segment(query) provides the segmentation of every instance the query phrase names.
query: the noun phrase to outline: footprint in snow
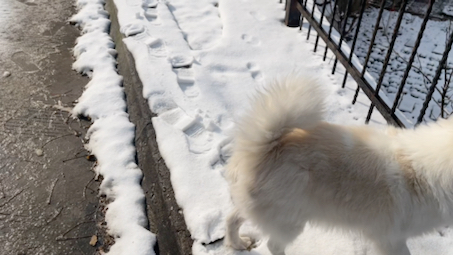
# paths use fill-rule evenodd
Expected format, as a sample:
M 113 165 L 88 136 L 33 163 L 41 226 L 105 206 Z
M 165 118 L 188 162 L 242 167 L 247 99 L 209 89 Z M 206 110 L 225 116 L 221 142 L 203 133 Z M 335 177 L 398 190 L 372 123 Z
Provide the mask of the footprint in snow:
M 160 22 L 156 22 L 158 19 L 158 12 L 157 8 L 156 8 L 158 4 L 157 0 L 143 0 L 142 5 L 143 10 L 143 14 L 148 21 L 154 23 L 154 25 L 160 25 Z
M 172 70 L 176 73 L 178 85 L 185 95 L 189 98 L 195 98 L 199 96 L 200 92 L 198 88 L 195 84 L 193 69 L 189 67 L 190 68 L 175 68 Z
M 171 97 L 165 94 L 165 91 L 157 89 L 147 95 L 148 103 L 152 111 L 153 112 L 159 115 L 160 114 L 174 109 L 177 108 L 177 104 L 175 103 Z
M 244 33 L 241 37 L 243 41 L 244 40 L 247 43 L 251 45 L 256 46 L 260 45 L 260 40 L 253 36 L 245 34 Z
M 230 138 L 223 138 L 225 139 L 219 141 L 216 147 L 217 149 L 212 151 L 210 162 L 211 167 L 213 170 L 217 170 L 221 172 L 223 175 L 224 169 L 225 171 L 225 166 L 228 160 L 231 156 L 232 150 L 232 146 L 233 146 L 231 142 L 233 140 Z
M 156 0 L 143 0 L 142 5 L 145 8 L 156 8 L 158 4 L 158 1 Z
M 145 8 L 144 11 L 144 15 L 146 19 L 150 22 L 157 20 L 158 16 L 158 13 L 156 9 L 150 8 Z
M 344 96 L 346 93 L 343 89 L 339 89 L 337 92 L 338 95 L 340 96 Z
M 253 79 L 259 81 L 263 80 L 263 76 L 257 64 L 253 62 L 248 62 L 246 66 L 250 73 Z
M 148 50 L 151 55 L 155 57 L 165 57 L 167 56 L 167 52 L 166 47 L 164 41 L 158 38 L 155 38 L 150 36 L 145 33 L 136 36 L 137 40 L 144 43 L 148 46 Z
M 208 152 L 211 148 L 213 137 L 212 132 L 207 131 L 204 126 L 200 118 L 196 118 L 196 120 L 188 127 L 184 131 L 187 141 L 189 145 L 189 149 L 192 153 L 199 154 L 203 154 Z
M 120 29 L 121 33 L 125 35 L 126 37 L 139 35 L 145 31 L 145 29 L 143 25 L 137 22 L 135 22 L 126 25 Z M 139 13 L 138 16 L 140 16 Z
M 194 60 L 193 56 L 186 54 L 177 54 L 175 55 L 170 57 L 170 61 L 174 69 L 175 68 L 181 68 L 183 67 L 190 68 Z
M 212 122 L 206 114 L 202 117 L 203 114 L 201 110 L 199 110 L 195 117 L 190 116 L 179 107 L 172 110 L 166 112 L 160 115 L 161 118 L 169 124 L 182 131 L 185 135 L 187 143 L 189 147 L 189 151 L 195 154 L 204 154 L 208 152 L 212 149 L 213 137 L 212 131 L 218 128 L 216 124 Z
M 265 16 L 257 12 L 253 11 L 249 13 L 251 14 L 250 15 L 255 19 L 259 21 L 262 21 L 266 19 Z

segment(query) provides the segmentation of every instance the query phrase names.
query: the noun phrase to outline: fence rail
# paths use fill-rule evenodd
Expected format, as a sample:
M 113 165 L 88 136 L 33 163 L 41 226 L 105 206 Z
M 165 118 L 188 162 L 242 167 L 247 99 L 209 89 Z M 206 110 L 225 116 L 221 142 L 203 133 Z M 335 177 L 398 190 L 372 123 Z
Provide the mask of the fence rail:
M 307 40 L 313 27 L 317 34 L 314 48 L 317 52 L 319 37 L 326 43 L 324 54 L 325 61 L 328 49 L 334 54 L 335 58 L 331 73 L 335 73 L 338 60 L 345 67 L 346 71 L 343 81 L 343 88 L 349 74 L 358 84 L 353 103 L 355 103 L 360 89 L 364 92 L 371 102 L 366 121 L 368 123 L 375 107 L 388 122 L 396 126 L 403 127 L 420 124 L 424 119 L 428 108 L 433 99 L 440 78 L 443 72 L 445 79 L 444 91 L 440 94 L 446 97 L 448 93 L 450 78 L 447 85 L 447 73 L 451 79 L 452 71 L 448 74 L 447 62 L 453 41 L 453 33 L 446 32 L 446 42 L 442 57 L 438 63 L 433 77 L 427 86 L 426 95 L 420 107 L 419 112 L 413 122 L 408 121 L 403 113 L 399 111 L 398 107 L 405 93 L 405 86 L 411 73 L 414 69 L 414 60 L 419 56 L 418 52 L 435 0 L 430 0 L 426 7 L 424 17 L 417 34 L 409 59 L 405 60 L 406 66 L 392 101 L 381 90 L 384 79 L 388 73 L 387 69 L 389 65 L 396 41 L 400 33 L 401 24 L 406 11 L 408 0 L 402 0 L 399 5 L 398 15 L 393 30 L 385 55 L 384 61 L 376 82 L 367 71 L 371 55 L 376 43 L 376 39 L 382 20 L 384 9 L 388 8 L 386 0 L 381 1 L 365 59 L 360 62 L 354 55 L 357 40 L 359 36 L 365 11 L 368 6 L 367 0 L 337 0 L 333 4 L 328 0 L 319 1 L 309 0 L 286 0 L 285 22 L 287 26 L 302 28 L 304 21 L 308 22 L 308 29 Z M 326 16 L 326 8 L 329 4 L 330 14 Z M 444 109 L 445 98 L 442 98 L 442 112 Z M 349 46 L 345 41 L 347 35 L 349 39 Z M 353 32 L 353 38 L 349 37 Z

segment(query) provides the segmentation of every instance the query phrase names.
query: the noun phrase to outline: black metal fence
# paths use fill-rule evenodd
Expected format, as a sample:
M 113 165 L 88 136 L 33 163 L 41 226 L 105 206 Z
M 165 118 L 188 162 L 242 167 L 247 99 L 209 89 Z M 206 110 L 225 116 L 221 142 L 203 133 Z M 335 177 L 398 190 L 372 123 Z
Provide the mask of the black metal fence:
M 443 37 L 439 40 L 439 47 L 445 45 L 442 52 L 431 58 L 427 63 L 430 71 L 424 74 L 420 58 L 427 58 L 426 54 L 419 53 L 422 39 L 426 33 L 426 27 L 433 9 L 434 0 L 424 4 L 424 13 L 422 19 L 417 17 L 421 22 L 419 27 L 413 27 L 411 31 L 416 40 L 411 40 L 410 47 L 406 49 L 406 56 L 402 58 L 394 48 L 398 37 L 402 36 L 400 29 L 407 10 L 408 0 L 403 0 L 396 2 L 381 1 L 377 7 L 367 0 L 304 0 L 287 0 L 285 22 L 287 26 L 303 28 L 304 22 L 308 22 L 307 40 L 312 28 L 317 32 L 314 48 L 314 52 L 318 51 L 319 37 L 325 42 L 324 59 L 325 61 L 328 49 L 334 54 L 335 58 L 331 73 L 335 73 L 338 60 L 345 67 L 346 71 L 343 81 L 344 88 L 348 75 L 354 78 L 358 85 L 353 102 L 354 104 L 361 89 L 371 101 L 366 121 L 368 123 L 375 107 L 390 124 L 402 127 L 417 125 L 423 121 L 440 117 L 447 117 L 453 110 L 453 106 L 451 98 L 450 83 L 453 73 L 448 62 L 448 56 L 453 43 L 453 29 L 445 29 Z M 374 69 L 374 77 L 368 73 L 370 69 L 370 60 L 375 53 L 379 46 L 382 57 L 378 66 L 380 70 Z M 407 95 L 416 97 L 416 101 L 411 109 L 412 113 L 407 115 L 407 109 L 401 106 L 402 101 Z M 383 33 L 384 11 L 390 18 L 390 12 L 397 16 L 389 27 L 393 27 L 393 31 L 388 30 Z M 413 88 L 408 79 L 415 74 L 419 75 L 424 84 L 424 88 Z M 395 69 L 390 62 L 398 57 L 404 60 L 405 66 L 398 64 L 399 74 L 395 83 Z M 358 39 L 364 36 L 368 37 L 361 46 L 362 57 L 360 59 L 355 55 Z M 387 36 L 387 44 L 383 47 L 377 44 L 378 34 Z M 366 15 L 368 23 L 374 23 L 374 27 L 369 25 L 367 32 L 362 32 L 365 28 L 363 20 Z M 391 74 L 393 78 L 389 86 L 388 78 Z M 370 22 L 370 16 L 375 17 L 375 22 Z M 387 91 L 382 91 L 383 83 Z M 418 60 L 418 66 L 413 63 Z M 375 16 L 371 15 L 371 10 Z

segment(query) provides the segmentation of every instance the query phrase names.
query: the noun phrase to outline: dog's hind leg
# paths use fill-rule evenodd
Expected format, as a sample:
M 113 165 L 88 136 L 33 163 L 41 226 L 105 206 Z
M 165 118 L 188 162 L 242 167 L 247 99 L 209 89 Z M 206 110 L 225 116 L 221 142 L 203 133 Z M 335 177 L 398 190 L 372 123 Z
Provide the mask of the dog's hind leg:
M 375 244 L 382 255 L 411 255 L 405 240 L 400 240 L 402 241 L 395 241 L 379 242 Z
M 273 230 L 271 235 L 267 244 L 267 246 L 272 255 L 285 255 L 285 250 L 286 246 L 296 239 L 296 238 L 303 230 L 304 226 L 299 227 L 295 226 L 289 226 L 289 225 L 286 227 L 279 227 L 278 230 L 274 229 Z
M 272 255 L 285 255 L 285 252 L 286 244 L 275 238 L 271 237 L 268 242 L 267 245 L 268 248 Z
M 245 250 L 250 248 L 252 243 L 250 239 L 242 238 L 239 235 L 239 229 L 245 219 L 240 215 L 238 210 L 234 208 L 234 211 L 228 216 L 227 221 L 227 226 L 225 240 L 226 245 L 230 246 L 234 249 L 239 250 Z

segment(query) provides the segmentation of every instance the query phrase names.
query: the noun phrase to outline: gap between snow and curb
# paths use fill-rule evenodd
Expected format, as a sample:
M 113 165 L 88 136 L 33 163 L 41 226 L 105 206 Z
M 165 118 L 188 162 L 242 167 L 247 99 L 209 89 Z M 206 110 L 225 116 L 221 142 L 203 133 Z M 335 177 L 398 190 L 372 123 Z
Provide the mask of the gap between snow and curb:
M 181 210 L 177 204 L 170 180 L 170 173 L 164 162 L 158 150 L 155 132 L 151 120 L 156 115 L 151 112 L 147 102 L 142 94 L 143 86 L 136 71 L 133 57 L 127 49 L 123 41 L 124 37 L 120 32 L 117 14 L 117 9 L 112 0 L 107 0 L 105 8 L 109 12 L 111 23 L 110 34 L 115 43 L 118 54 L 117 58 L 119 73 L 124 77 L 123 84 L 126 96 L 127 106 L 130 117 L 130 121 L 135 124 L 136 128 L 135 144 L 137 152 L 137 160 L 139 168 L 142 169 L 144 176 L 142 183 L 146 198 L 146 209 L 150 224 L 150 230 L 157 235 L 157 247 L 155 247 L 157 254 L 186 255 L 192 254 L 191 249 L 193 241 L 187 228 Z

